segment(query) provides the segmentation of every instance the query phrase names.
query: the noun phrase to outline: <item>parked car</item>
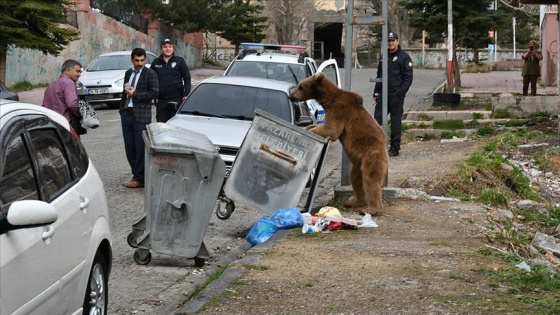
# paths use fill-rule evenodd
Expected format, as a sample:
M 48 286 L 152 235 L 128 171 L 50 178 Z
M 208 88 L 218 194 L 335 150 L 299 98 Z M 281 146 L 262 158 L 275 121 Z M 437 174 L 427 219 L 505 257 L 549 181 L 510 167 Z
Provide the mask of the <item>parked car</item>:
M 308 108 L 304 102 L 294 102 L 289 99 L 290 90 L 297 86 L 293 83 L 274 80 L 263 80 L 259 78 L 224 76 L 216 76 L 202 81 L 190 94 L 179 108 L 177 114 L 166 123 L 196 131 L 206 135 L 216 146 L 229 171 L 254 117 L 255 108 L 259 108 L 293 124 L 300 126 L 305 126 L 315 123 Z
M 103 185 L 95 168 L 78 138 L 70 132 L 69 123 L 62 115 L 40 106 L 7 100 L 0 100 L 0 305 L 0 314 L 86 314 L 107 314 L 108 296 L 108 280 L 112 264 L 112 256 L 108 209 Z
M 10 89 L 5 85 L 3 81 L 0 80 L 0 99 L 7 99 L 17 101 L 19 101 L 19 98 L 18 93 Z
M 118 108 L 123 91 L 124 83 L 124 75 L 127 69 L 132 68 L 131 55 L 131 51 L 119 51 L 102 54 L 95 58 L 82 73 L 77 84 L 78 96 L 83 98 L 90 103 L 105 103 L 108 107 Z M 151 52 L 147 52 L 146 61 L 146 67 L 149 67 L 153 61 L 157 56 Z
M 325 73 L 330 80 L 340 88 L 341 84 L 340 74 L 336 60 L 332 59 L 326 60 L 318 68 L 314 59 L 308 56 L 306 52 L 306 47 L 302 46 L 279 45 L 255 43 L 242 43 L 239 47 L 243 50 L 230 64 L 223 75 L 228 76 L 246 76 L 285 81 L 297 84 L 304 79 L 319 72 Z M 308 100 L 307 104 L 311 112 L 315 117 L 318 124 L 322 124 L 324 120 L 325 111 L 316 100 Z

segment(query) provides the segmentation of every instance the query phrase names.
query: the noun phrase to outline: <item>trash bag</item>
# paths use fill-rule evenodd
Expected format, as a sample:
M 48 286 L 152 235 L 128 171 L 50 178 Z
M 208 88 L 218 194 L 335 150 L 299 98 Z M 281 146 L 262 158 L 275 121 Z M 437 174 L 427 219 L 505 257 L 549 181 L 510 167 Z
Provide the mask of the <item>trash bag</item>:
M 245 239 L 253 246 L 263 243 L 266 241 L 278 231 L 278 227 L 274 221 L 266 217 L 262 217 L 255 223 L 251 229 Z
M 275 222 L 276 226 L 280 229 L 289 229 L 297 227 L 302 227 L 304 223 L 304 219 L 298 208 L 286 208 L 282 209 L 278 209 L 268 218 Z

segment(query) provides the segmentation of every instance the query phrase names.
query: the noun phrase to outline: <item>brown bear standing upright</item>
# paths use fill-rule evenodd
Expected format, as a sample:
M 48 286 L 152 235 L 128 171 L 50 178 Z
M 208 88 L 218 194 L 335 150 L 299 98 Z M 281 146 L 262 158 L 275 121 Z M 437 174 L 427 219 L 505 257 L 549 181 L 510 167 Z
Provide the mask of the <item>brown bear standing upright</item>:
M 335 84 L 328 80 L 323 72 L 307 78 L 299 83 L 298 87 L 291 93 L 290 98 L 295 101 L 303 101 L 311 99 L 317 100 L 325 110 L 325 121 L 323 125 L 310 125 L 307 129 L 321 136 L 334 141 L 339 139 L 352 165 L 350 173 L 350 177 L 354 195 L 345 203 L 345 207 L 365 207 L 362 211 L 374 215 L 379 215 L 382 209 L 382 188 L 385 180 L 388 167 L 388 159 L 385 136 L 382 129 L 372 116 L 363 106 L 363 98 L 358 94 L 338 88 Z

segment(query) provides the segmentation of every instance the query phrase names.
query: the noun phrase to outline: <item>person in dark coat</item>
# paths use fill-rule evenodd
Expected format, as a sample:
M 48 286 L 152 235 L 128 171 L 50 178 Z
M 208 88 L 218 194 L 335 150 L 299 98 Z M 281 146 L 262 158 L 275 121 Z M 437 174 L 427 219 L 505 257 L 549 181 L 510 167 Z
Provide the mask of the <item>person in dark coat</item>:
M 142 136 L 142 132 L 147 129 L 147 125 L 151 123 L 153 102 L 158 97 L 158 80 L 157 75 L 152 69 L 144 67 L 146 60 L 146 51 L 141 48 L 135 48 L 131 54 L 131 58 L 133 67 L 125 72 L 124 80 L 125 84 L 121 100 L 119 112 L 121 116 L 121 122 L 126 154 L 133 175 L 132 179 L 122 184 L 128 188 L 139 188 L 144 186 L 145 145 Z
M 390 143 L 389 156 L 394 157 L 399 155 L 401 140 L 401 130 L 402 118 L 404 110 L 404 100 L 413 80 L 413 70 L 411 57 L 400 48 L 399 43 L 398 35 L 391 31 L 388 35 L 388 79 L 388 89 L 387 108 L 390 115 Z M 376 104 L 375 108 L 374 117 L 381 126 L 383 117 L 381 101 L 382 82 L 377 82 L 374 89 L 373 99 Z M 383 54 L 379 61 L 377 73 L 377 78 L 382 78 L 382 60 Z
M 158 101 L 156 107 L 156 120 L 159 122 L 166 122 L 177 113 L 177 106 L 181 104 L 189 93 L 191 89 L 191 77 L 189 69 L 184 59 L 174 54 L 174 46 L 170 39 L 165 39 L 161 45 L 162 54 L 152 62 L 151 67 L 158 75 L 159 85 L 159 92 Z

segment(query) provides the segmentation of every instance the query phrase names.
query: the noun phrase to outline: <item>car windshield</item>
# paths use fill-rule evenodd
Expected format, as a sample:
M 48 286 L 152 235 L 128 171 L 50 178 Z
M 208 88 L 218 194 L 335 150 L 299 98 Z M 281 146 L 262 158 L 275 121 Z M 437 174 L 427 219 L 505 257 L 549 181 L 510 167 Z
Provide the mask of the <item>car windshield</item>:
M 185 101 L 182 105 L 179 111 L 182 114 L 191 114 L 211 117 L 230 118 L 242 120 L 253 120 L 256 108 L 263 110 L 289 122 L 292 122 L 291 115 L 291 104 L 285 93 L 278 91 L 254 87 L 220 84 L 203 83 L 198 86 Z
M 92 72 L 95 71 L 118 70 L 125 70 L 131 68 L 130 55 L 112 55 L 108 56 L 101 56 L 95 59 L 90 65 L 86 70 Z
M 266 62 L 244 61 L 235 61 L 230 67 L 226 75 L 229 76 L 246 76 L 273 79 L 297 84 L 306 77 L 305 68 L 304 64 L 294 64 L 282 63 Z

